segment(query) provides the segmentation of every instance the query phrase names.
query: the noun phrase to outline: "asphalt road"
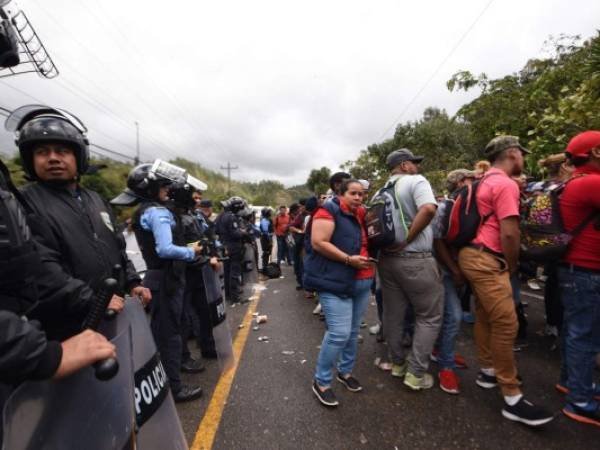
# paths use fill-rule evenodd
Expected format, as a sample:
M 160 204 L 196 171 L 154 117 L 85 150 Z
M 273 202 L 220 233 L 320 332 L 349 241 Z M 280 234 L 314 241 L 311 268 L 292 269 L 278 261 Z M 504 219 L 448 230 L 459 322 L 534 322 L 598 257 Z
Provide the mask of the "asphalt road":
M 296 291 L 291 268 L 283 267 L 285 279 L 269 280 L 255 308 L 262 314 L 267 314 L 269 319 L 258 331 L 250 330 L 216 433 L 213 449 L 388 449 L 600 449 L 599 430 L 575 423 L 561 415 L 562 396 L 553 389 L 559 370 L 559 355 L 549 350 L 551 341 L 538 333 L 543 327 L 543 300 L 528 296 L 529 346 L 517 355 L 520 373 L 524 381 L 524 391 L 527 397 L 556 411 L 556 420 L 541 429 L 531 429 L 501 417 L 502 400 L 498 390 L 486 391 L 474 385 L 477 372 L 471 326 L 463 324 L 457 347 L 471 365 L 468 369 L 460 371 L 461 393 L 457 397 L 442 392 L 437 385 L 431 390 L 417 393 L 407 390 L 402 383 L 374 365 L 375 357 L 386 355 L 386 346 L 375 341 L 366 328 L 360 331 L 365 340 L 359 347 L 359 355 L 354 373 L 364 386 L 364 392 L 352 394 L 338 384 L 334 386 L 341 404 L 337 409 L 327 409 L 318 403 L 311 390 L 311 381 L 325 325 L 311 312 L 315 304 Z M 217 361 L 207 361 L 207 371 L 185 379 L 202 384 L 205 390 L 204 397 L 197 401 L 177 406 L 190 446 L 193 442 L 219 378 L 219 367 Z M 237 333 L 247 306 L 228 309 L 228 321 L 233 334 Z M 369 325 L 375 324 L 376 308 L 372 298 L 366 317 Z M 269 336 L 269 342 L 258 341 L 258 336 Z M 436 375 L 437 367 L 432 363 L 430 371 Z

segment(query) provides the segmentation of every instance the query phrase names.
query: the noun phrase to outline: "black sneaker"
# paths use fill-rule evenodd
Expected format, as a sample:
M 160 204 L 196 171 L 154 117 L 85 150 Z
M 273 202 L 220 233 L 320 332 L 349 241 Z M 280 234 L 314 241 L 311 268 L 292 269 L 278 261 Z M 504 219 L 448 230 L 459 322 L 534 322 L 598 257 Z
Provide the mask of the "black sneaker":
M 479 372 L 477 376 L 476 383 L 479 387 L 486 389 L 492 389 L 496 387 L 498 383 L 497 380 L 496 376 L 491 376 L 486 374 L 482 372 Z
M 334 393 L 331 388 L 326 388 L 323 392 L 319 387 L 316 381 L 313 381 L 312 389 L 315 395 L 323 405 L 330 407 L 334 407 L 340 405 Z
M 181 367 L 181 371 L 185 373 L 194 374 L 204 372 L 205 368 L 200 360 L 197 360 L 192 358 L 188 358 L 186 361 L 182 362 Z
M 182 385 L 180 390 L 173 394 L 174 401 L 179 403 L 180 402 L 184 402 L 194 400 L 201 397 L 203 393 L 202 388 L 198 386 Z
M 554 419 L 554 414 L 540 407 L 534 405 L 523 397 L 514 405 L 512 406 L 505 403 L 504 407 L 502 410 L 502 414 L 505 418 L 531 426 L 540 426 L 546 424 Z
M 354 377 L 350 376 L 346 378 L 343 377 L 338 373 L 337 377 L 336 377 L 338 381 L 346 387 L 349 391 L 354 392 L 359 392 L 363 390 L 363 388 L 359 382 Z
M 588 407 L 580 407 L 574 404 L 569 403 L 563 408 L 562 412 L 568 417 L 573 420 L 583 423 L 594 425 L 600 427 L 600 408 L 597 402 L 591 402 Z
M 483 372 L 479 372 L 477 376 L 476 383 L 479 387 L 486 389 L 491 389 L 497 387 L 498 384 L 496 376 L 487 375 Z M 520 387 L 523 384 L 521 376 L 518 373 L 516 378 Z

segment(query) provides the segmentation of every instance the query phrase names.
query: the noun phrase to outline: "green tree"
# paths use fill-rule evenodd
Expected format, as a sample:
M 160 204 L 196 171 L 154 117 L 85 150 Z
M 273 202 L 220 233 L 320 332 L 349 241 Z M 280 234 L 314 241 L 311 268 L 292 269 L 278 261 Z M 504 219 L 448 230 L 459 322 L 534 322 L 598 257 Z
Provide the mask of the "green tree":
M 331 176 L 331 172 L 329 168 L 325 167 L 321 167 L 320 169 L 313 169 L 310 173 L 306 183 L 307 188 L 316 194 L 322 194 L 326 192 L 329 188 L 329 179 Z

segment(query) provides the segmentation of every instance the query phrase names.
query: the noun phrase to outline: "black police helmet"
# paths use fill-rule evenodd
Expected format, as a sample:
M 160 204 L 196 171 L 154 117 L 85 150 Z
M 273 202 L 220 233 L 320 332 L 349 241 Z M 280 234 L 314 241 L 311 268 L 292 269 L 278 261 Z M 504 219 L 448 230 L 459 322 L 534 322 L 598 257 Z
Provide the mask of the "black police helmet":
M 193 198 L 193 194 L 195 190 L 190 184 L 183 182 L 176 182 L 169 185 L 169 197 L 174 203 L 176 207 L 183 208 L 190 208 L 194 206 L 195 202 Z
M 161 186 L 172 184 L 170 180 L 163 178 L 156 177 L 151 171 L 153 164 L 149 163 L 143 163 L 133 168 L 128 175 L 127 184 L 127 188 L 109 203 L 119 206 L 130 206 L 142 200 L 156 200 Z
M 46 113 L 34 117 L 22 124 L 18 131 L 18 136 L 16 140 L 16 145 L 18 146 L 24 170 L 30 179 L 38 179 L 33 166 L 33 150 L 37 145 L 45 143 L 59 143 L 64 144 L 73 149 L 77 164 L 77 169 L 80 176 L 87 172 L 89 164 L 89 142 L 83 131 L 78 128 L 68 119 L 60 114 L 50 113 Z
M 236 213 L 244 209 L 247 205 L 246 201 L 242 198 L 237 196 L 234 196 L 227 200 L 228 206 L 228 208 L 231 212 Z

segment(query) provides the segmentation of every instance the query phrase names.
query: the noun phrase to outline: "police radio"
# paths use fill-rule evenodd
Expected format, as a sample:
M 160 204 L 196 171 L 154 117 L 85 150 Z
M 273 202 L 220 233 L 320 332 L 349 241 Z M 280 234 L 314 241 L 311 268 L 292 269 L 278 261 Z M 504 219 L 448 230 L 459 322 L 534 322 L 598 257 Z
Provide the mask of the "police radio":
M 95 293 L 92 302 L 90 310 L 83 323 L 82 329 L 89 329 L 96 331 L 114 294 L 117 292 L 118 284 L 116 280 L 112 278 L 107 278 L 102 282 L 101 286 Z M 109 380 L 117 374 L 119 367 L 118 361 L 114 358 L 109 358 L 99 361 L 94 364 L 96 378 L 103 381 Z

